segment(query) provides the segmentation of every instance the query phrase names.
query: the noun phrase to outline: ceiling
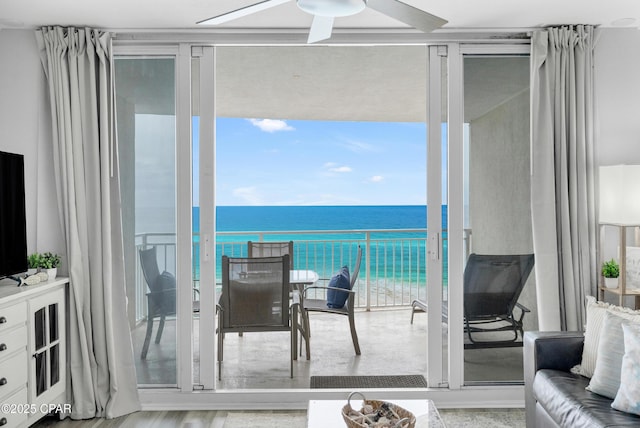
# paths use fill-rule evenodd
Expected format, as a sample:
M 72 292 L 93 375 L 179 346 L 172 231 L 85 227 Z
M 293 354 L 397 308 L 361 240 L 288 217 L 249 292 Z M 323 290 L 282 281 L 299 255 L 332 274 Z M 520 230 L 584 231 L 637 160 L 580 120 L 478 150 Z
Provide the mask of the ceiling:
M 319 46 L 226 47 L 218 49 L 217 60 L 216 104 L 219 116 L 288 119 L 415 121 L 423 121 L 426 114 L 426 66 L 424 47 L 416 46 Z M 255 4 L 260 0 L 0 0 L 0 29 L 36 28 L 43 25 L 84 26 L 113 30 L 117 33 L 153 32 L 228 33 L 246 32 L 257 34 L 271 32 L 297 34 L 303 45 L 313 17 L 298 9 L 294 1 L 213 28 L 196 26 L 195 22 L 245 6 Z M 606 27 L 637 27 L 640 23 L 640 0 L 403 0 L 408 4 L 448 20 L 448 24 L 434 33 L 494 30 L 516 32 L 543 26 L 565 24 L 591 24 Z M 465 121 L 473 120 L 528 88 L 528 62 L 526 57 L 500 61 L 477 59 L 465 61 Z M 354 16 L 336 19 L 334 27 L 335 40 L 350 40 L 354 32 L 387 34 L 396 30 L 404 34 L 422 33 L 372 10 L 366 10 Z M 138 107 L 154 113 L 167 112 L 174 107 L 160 101 L 161 93 L 157 88 L 166 87 L 172 76 L 170 66 L 166 75 L 160 72 L 153 81 L 141 74 L 137 84 L 139 88 L 149 87 L 144 96 L 136 95 Z
M 108 1 L 80 0 L 1 0 L 0 5 L 0 28 L 30 28 L 46 25 L 62 25 L 87 26 L 112 30 L 121 29 L 196 29 L 195 22 L 245 6 L 255 4 L 260 0 L 112 0 Z M 550 25 L 571 24 L 589 24 L 607 27 L 616 26 L 618 21 L 630 18 L 634 22 L 622 21 L 621 25 L 638 27 L 640 20 L 640 2 L 635 0 L 432 0 L 404 0 L 404 2 L 438 16 L 448 21 L 441 31 L 460 29 L 480 29 L 531 28 Z M 222 25 L 221 28 L 279 28 L 283 29 L 308 28 L 313 17 L 298 9 L 294 0 L 284 4 Z M 354 16 L 336 19 L 335 28 L 370 29 L 408 28 L 407 26 L 370 9 Z

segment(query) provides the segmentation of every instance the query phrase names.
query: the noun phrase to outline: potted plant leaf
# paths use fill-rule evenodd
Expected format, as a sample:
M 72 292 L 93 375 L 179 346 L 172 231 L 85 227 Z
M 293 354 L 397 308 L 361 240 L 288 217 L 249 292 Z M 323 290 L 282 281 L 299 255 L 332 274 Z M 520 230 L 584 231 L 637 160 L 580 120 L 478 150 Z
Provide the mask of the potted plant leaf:
M 605 282 L 605 286 L 608 288 L 618 288 L 618 278 L 620 273 L 620 269 L 618 264 L 613 258 L 609 261 L 605 261 L 602 266 L 602 270 L 601 272 L 604 278 Z
M 60 266 L 61 260 L 60 256 L 51 252 L 47 252 L 42 254 L 41 253 L 39 267 L 44 270 L 47 274 L 49 280 L 55 279 L 57 275 L 57 268 Z
M 27 276 L 30 276 L 35 274 L 40 266 L 40 259 L 41 255 L 38 252 L 31 254 L 27 257 L 28 265 Z

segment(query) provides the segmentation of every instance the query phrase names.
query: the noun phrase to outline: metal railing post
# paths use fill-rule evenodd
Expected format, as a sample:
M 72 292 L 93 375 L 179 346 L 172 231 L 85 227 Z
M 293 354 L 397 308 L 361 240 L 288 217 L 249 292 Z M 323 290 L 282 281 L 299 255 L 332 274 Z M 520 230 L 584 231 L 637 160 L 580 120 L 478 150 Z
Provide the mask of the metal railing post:
M 371 236 L 369 231 L 366 231 L 365 236 L 366 241 L 365 242 L 365 256 L 366 254 L 365 262 L 366 284 L 366 311 L 371 311 L 371 294 L 370 271 L 370 258 Z

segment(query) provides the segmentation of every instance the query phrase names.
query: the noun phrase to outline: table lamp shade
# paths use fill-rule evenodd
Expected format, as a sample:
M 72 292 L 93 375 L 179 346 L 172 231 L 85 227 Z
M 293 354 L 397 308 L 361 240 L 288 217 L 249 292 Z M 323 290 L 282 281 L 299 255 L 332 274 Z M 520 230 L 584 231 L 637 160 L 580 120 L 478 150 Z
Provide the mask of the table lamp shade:
M 616 165 L 614 166 L 603 166 L 599 168 L 599 180 L 600 184 L 599 191 L 599 223 L 615 224 L 622 225 L 640 225 L 640 165 Z

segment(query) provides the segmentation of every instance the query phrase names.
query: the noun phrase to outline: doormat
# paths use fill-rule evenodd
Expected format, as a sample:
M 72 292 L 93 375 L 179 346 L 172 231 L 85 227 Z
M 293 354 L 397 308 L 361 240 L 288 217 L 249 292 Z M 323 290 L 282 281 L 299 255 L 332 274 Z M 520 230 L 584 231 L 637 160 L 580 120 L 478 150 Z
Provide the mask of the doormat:
M 327 388 L 347 388 L 351 389 L 372 388 L 427 388 L 427 383 L 423 375 L 396 375 L 394 376 L 310 376 L 310 388 L 314 389 Z

